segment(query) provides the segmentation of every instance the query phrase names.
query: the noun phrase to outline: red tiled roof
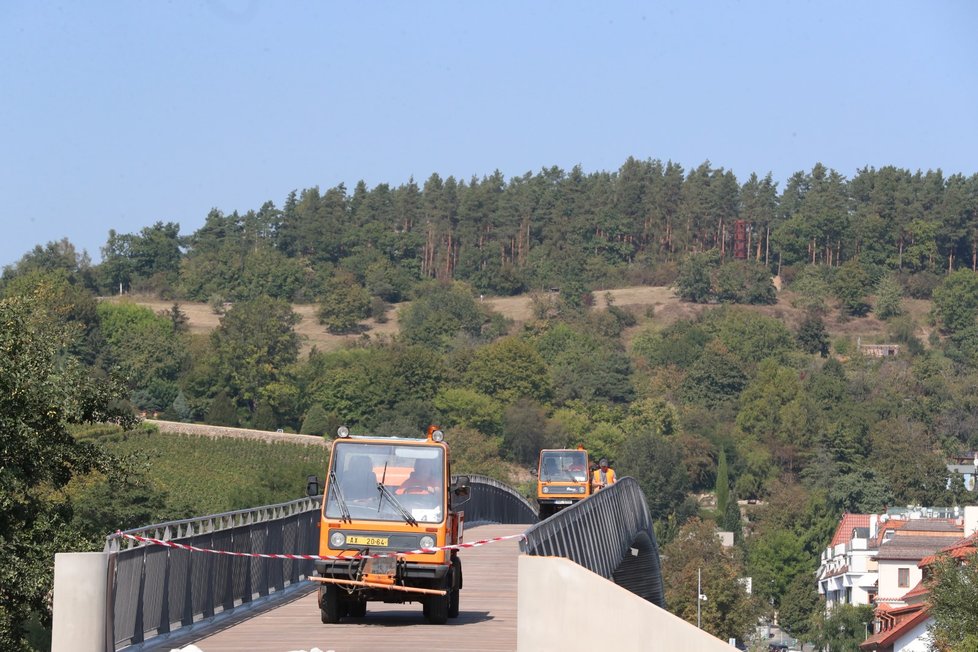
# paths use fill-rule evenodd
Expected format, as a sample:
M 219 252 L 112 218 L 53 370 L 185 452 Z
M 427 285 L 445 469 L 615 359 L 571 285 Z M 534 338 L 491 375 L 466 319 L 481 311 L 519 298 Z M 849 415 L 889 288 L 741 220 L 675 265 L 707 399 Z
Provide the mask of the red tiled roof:
M 903 596 L 901 599 L 905 602 L 911 602 L 907 599 L 928 594 L 929 592 L 921 580 L 915 587 L 905 594 Z
M 920 567 L 931 565 L 942 555 L 948 555 L 956 559 L 963 559 L 978 551 L 978 531 L 968 537 L 959 540 L 939 550 L 935 554 L 922 558 L 918 565 Z
M 859 645 L 862 650 L 882 650 L 891 646 L 898 638 L 929 618 L 929 609 L 926 604 L 918 604 L 889 610 L 878 609 L 877 613 L 884 625 L 889 627 L 871 636 Z
M 844 513 L 834 534 L 830 546 L 834 546 L 848 541 L 852 538 L 852 533 L 853 529 L 858 527 L 865 528 L 869 528 L 871 515 L 867 514 L 856 514 Z

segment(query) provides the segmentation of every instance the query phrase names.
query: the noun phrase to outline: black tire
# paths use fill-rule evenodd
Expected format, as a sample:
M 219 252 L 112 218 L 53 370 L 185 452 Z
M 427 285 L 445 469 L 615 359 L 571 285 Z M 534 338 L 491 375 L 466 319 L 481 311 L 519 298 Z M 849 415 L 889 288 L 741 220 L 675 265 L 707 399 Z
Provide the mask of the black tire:
M 450 599 L 454 573 L 450 572 L 443 586 L 447 591 L 445 595 L 428 595 L 424 601 L 424 612 L 427 619 L 430 624 L 441 625 L 446 623 L 449 617 Z
M 449 619 L 458 617 L 460 608 L 460 590 L 462 586 L 462 569 L 460 560 L 455 556 L 452 563 L 452 586 L 448 595 L 449 599 L 448 614 Z
M 332 584 L 326 584 L 320 601 L 321 613 L 321 621 L 325 624 L 333 624 L 338 623 L 341 617 L 341 608 L 339 592 L 336 586 Z
M 348 603 L 348 613 L 350 617 L 357 618 L 362 618 L 366 615 L 367 607 L 366 601 L 357 600 Z

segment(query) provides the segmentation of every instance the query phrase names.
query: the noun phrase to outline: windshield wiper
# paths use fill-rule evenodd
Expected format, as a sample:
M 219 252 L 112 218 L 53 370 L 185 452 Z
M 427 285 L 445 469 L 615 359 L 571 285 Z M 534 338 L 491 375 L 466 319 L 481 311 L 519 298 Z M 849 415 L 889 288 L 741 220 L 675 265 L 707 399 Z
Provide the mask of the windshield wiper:
M 339 484 L 336 478 L 335 471 L 330 471 L 330 488 L 335 490 L 335 496 L 341 511 L 343 521 L 352 522 L 352 518 Z
M 397 510 L 407 523 L 413 526 L 417 526 L 417 522 L 413 515 L 403 507 L 392 492 L 382 483 L 378 481 L 377 485 L 382 497 L 380 502 L 382 503 L 383 497 L 387 497 L 395 509 Z M 381 508 L 378 505 L 378 510 Z

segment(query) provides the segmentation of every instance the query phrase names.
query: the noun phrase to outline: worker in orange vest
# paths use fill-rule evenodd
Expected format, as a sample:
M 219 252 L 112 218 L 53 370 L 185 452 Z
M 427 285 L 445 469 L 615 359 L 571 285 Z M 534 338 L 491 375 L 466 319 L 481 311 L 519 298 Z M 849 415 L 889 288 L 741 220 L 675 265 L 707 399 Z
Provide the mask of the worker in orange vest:
M 608 459 L 602 458 L 599 463 L 599 468 L 594 470 L 593 474 L 592 483 L 593 490 L 596 491 L 606 487 L 614 483 L 616 478 L 615 471 L 608 466 Z

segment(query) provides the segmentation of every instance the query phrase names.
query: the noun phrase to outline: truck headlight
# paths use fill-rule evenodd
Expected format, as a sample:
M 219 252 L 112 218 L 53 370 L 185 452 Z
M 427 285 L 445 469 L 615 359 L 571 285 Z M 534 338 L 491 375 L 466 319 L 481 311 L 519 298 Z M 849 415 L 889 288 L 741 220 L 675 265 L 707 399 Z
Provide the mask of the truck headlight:
M 547 494 L 550 492 L 550 487 L 548 486 L 544 486 L 542 490 L 542 493 Z
M 337 549 L 343 547 L 346 541 L 345 535 L 341 532 L 336 531 L 332 533 L 329 540 L 332 548 Z
M 431 548 L 435 546 L 435 538 L 429 535 L 425 535 L 420 538 L 420 547 L 425 548 Z

